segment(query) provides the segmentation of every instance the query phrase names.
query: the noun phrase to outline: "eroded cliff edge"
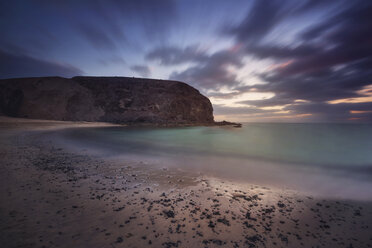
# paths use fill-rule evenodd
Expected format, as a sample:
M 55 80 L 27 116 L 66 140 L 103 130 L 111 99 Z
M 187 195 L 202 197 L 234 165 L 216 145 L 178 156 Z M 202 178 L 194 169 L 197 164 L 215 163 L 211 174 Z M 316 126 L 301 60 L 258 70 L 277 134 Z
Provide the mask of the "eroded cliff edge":
M 146 79 L 122 77 L 74 77 L 70 79 L 59 77 L 41 77 L 39 78 L 24 78 L 0 80 L 0 114 L 15 117 L 38 119 L 78 121 L 96 121 L 120 123 L 172 125 L 214 125 L 212 103 L 196 89 L 184 83 L 176 81 Z

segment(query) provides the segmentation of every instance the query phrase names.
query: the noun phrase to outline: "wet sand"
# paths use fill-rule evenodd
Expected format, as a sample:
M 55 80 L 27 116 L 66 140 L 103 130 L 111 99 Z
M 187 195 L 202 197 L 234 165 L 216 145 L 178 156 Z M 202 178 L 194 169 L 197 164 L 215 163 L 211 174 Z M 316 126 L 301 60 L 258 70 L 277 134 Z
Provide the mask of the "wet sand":
M 319 198 L 293 191 L 250 184 L 244 184 L 170 168 L 161 169 L 139 162 L 111 161 L 85 151 L 78 150 L 73 152 L 43 136 L 44 130 L 55 130 L 63 128 L 108 125 L 100 123 L 82 123 L 43 121 L 31 121 L 16 119 L 0 118 L 0 155 L 1 159 L 0 174 L 0 241 L 1 247 L 372 247 L 372 202 L 360 202 Z

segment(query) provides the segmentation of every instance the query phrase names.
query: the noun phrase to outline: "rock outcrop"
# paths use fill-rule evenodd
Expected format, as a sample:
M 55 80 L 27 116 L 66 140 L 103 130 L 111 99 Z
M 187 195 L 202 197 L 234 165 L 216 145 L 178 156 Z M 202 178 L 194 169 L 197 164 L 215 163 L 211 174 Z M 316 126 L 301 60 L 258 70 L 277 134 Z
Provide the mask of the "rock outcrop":
M 166 125 L 207 125 L 214 124 L 213 109 L 208 98 L 200 94 L 198 90 L 182 82 L 162 80 L 145 79 L 121 77 L 75 77 L 70 79 L 59 77 L 43 77 L 39 78 L 0 79 L 0 113 L 7 116 L 39 119 L 81 121 L 97 121 L 121 123 L 144 123 Z

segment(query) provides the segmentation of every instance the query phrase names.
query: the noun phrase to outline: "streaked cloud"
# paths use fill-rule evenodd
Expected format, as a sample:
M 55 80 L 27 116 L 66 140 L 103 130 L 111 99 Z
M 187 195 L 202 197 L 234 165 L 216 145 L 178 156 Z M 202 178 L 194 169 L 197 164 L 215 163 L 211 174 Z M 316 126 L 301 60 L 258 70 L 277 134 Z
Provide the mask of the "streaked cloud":
M 372 69 L 372 2 L 362 0 L 317 1 L 265 0 L 243 1 L 208 1 L 138 0 L 121 1 L 111 0 L 71 1 L 5 1 L 0 4 L 0 14 L 1 77 L 40 76 L 50 75 L 71 76 L 81 74 L 115 76 L 119 75 L 151 77 L 184 81 L 198 89 L 212 100 L 217 118 L 252 121 L 372 121 Z

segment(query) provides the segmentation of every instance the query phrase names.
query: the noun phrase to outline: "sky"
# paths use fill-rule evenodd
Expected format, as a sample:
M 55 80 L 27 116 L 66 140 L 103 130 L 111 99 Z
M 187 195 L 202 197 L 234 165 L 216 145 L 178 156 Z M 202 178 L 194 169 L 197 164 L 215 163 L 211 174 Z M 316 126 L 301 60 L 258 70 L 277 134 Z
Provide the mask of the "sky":
M 372 122 L 372 1 L 364 0 L 331 1 L 315 0 L 310 1 L 268 0 L 245 1 L 207 0 L 200 1 L 186 0 L 137 0 L 133 1 L 105 0 L 14 0 L 0 2 L 0 78 L 32 77 L 37 76 L 55 76 L 72 77 L 78 75 L 101 76 L 123 76 L 178 80 L 190 84 L 211 99 L 216 120 L 248 122 Z

